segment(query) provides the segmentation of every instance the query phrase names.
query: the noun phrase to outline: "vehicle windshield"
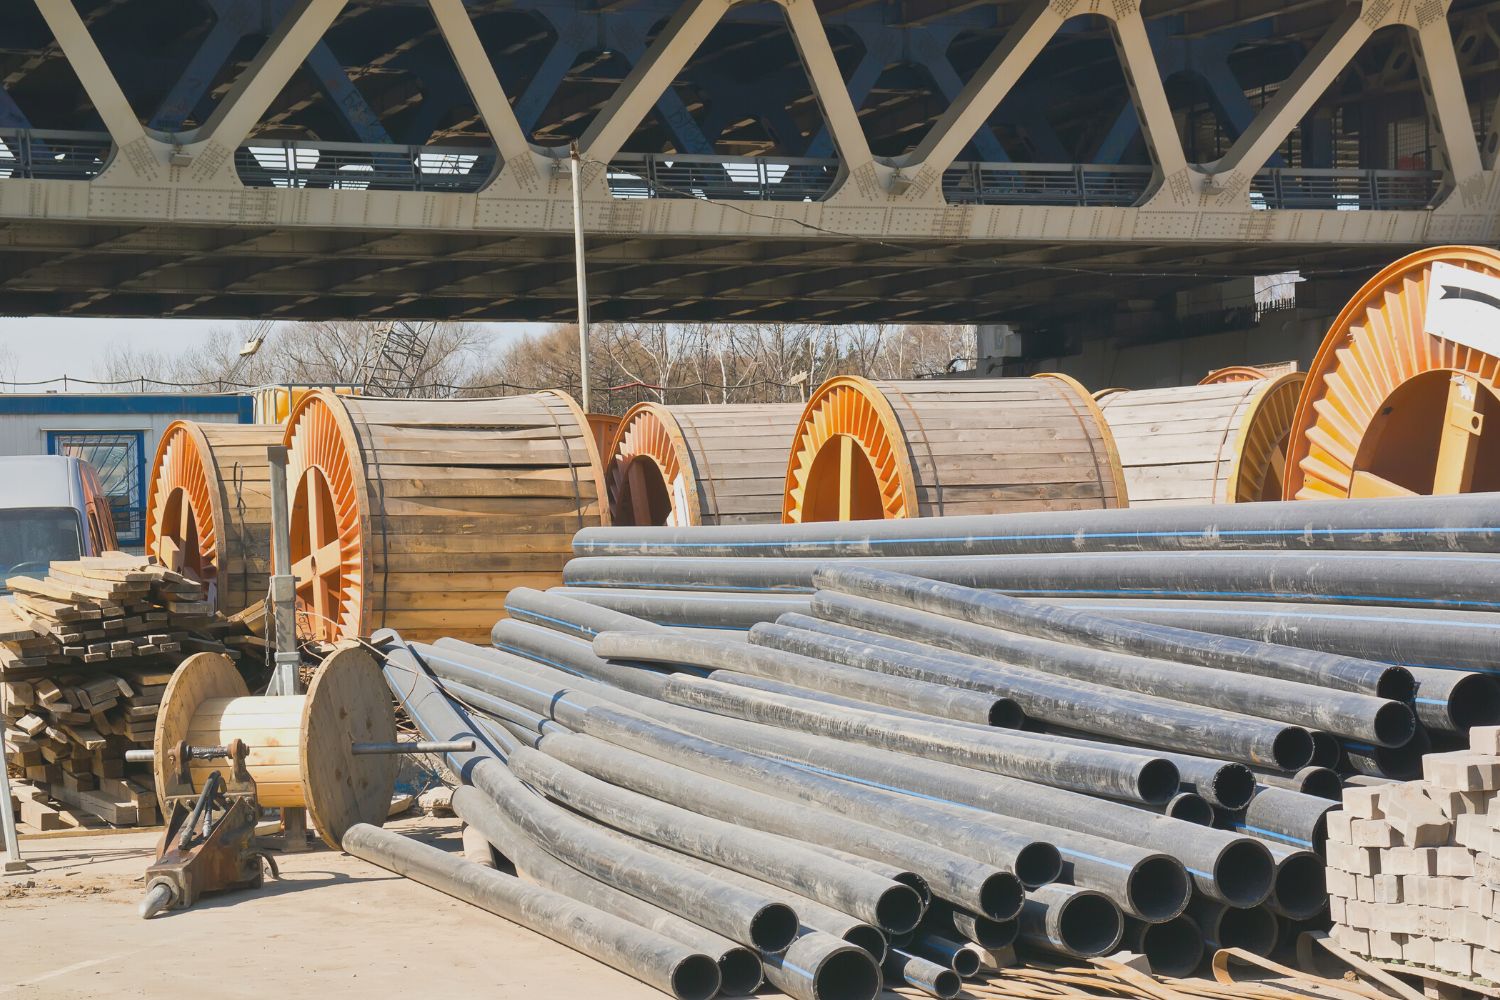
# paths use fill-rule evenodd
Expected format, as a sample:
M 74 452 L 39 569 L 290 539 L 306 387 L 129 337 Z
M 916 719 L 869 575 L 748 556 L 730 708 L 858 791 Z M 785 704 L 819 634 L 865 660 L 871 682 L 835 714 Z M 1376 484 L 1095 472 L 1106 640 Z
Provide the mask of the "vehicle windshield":
M 15 575 L 45 576 L 47 564 L 54 560 L 72 560 L 81 557 L 81 543 L 78 515 L 74 509 L 65 508 L 0 509 L 0 590 L 4 590 L 4 578 Z

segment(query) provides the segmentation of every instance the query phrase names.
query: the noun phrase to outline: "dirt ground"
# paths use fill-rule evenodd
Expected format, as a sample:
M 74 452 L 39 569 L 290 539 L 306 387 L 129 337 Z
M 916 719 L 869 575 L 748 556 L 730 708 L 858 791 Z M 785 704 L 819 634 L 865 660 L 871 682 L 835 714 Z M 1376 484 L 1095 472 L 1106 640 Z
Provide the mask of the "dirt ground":
M 142 875 L 155 850 L 154 833 L 23 839 L 22 852 L 37 873 L 0 878 L 0 1000 L 68 1000 L 97 997 L 184 1000 L 281 997 L 362 998 L 404 995 L 463 1000 L 468 997 L 627 1000 L 661 1000 L 662 994 L 541 936 L 352 857 L 322 848 L 302 855 L 277 855 L 284 881 L 267 880 L 264 890 L 207 897 L 193 908 L 142 921 L 135 910 L 143 891 Z M 454 851 L 459 849 L 457 821 L 420 818 L 391 823 L 392 828 Z

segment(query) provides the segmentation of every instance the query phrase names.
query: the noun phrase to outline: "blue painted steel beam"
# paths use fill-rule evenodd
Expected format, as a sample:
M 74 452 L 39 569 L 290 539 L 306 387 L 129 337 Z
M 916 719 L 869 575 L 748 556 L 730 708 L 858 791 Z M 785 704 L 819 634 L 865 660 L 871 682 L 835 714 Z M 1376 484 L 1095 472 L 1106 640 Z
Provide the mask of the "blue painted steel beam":
M 0 128 L 17 129 L 27 129 L 31 128 L 29 120 L 5 89 L 0 86 Z

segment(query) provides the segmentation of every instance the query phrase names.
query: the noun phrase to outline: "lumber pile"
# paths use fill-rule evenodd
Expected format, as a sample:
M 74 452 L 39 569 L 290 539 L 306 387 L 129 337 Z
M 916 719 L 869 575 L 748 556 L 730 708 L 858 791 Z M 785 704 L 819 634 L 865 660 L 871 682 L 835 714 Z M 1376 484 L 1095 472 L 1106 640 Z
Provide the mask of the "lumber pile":
M 1500 788 L 1500 727 L 1479 727 L 1470 732 L 1470 750 L 1426 755 L 1423 780 L 1345 789 L 1342 809 L 1328 816 L 1327 877 L 1335 942 L 1354 954 L 1479 982 L 1473 985 L 1492 987 L 1500 982 L 1500 811 L 1495 804 Z
M 69 824 L 59 810 L 46 804 L 46 796 L 76 812 L 89 814 L 114 825 L 155 825 L 158 815 L 149 765 L 125 765 L 125 751 L 151 745 L 161 698 L 175 665 L 188 654 L 209 649 L 233 652 L 213 635 L 228 628 L 212 613 L 201 584 L 136 557 L 114 554 L 52 564 L 45 578 L 13 577 L 5 582 L 13 597 L 0 605 L 0 713 L 4 719 L 4 745 L 9 764 L 25 777 L 39 797 L 20 803 L 23 821 L 42 830 Z

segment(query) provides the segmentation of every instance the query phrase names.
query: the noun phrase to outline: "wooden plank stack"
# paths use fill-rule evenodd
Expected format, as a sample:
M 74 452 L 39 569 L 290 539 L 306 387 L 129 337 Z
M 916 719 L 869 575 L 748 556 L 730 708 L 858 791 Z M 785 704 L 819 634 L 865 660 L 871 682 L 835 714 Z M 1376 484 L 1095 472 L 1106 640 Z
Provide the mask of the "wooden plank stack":
M 152 745 L 159 703 L 173 669 L 183 656 L 206 649 L 229 650 L 206 633 L 218 622 L 205 599 L 202 585 L 138 557 L 113 555 L 53 563 L 46 578 L 14 577 L 5 582 L 14 596 L 0 604 L 0 711 L 5 721 L 4 744 L 9 765 L 32 786 L 19 796 L 22 821 L 45 830 L 69 824 L 66 815 L 46 803 L 47 795 L 67 807 L 117 825 L 151 825 L 158 821 L 156 801 L 149 765 L 125 765 L 125 751 Z
M 1406 967 L 1416 974 L 1455 977 L 1487 990 L 1500 981 L 1500 761 L 1500 727 L 1473 728 L 1470 751 L 1426 755 L 1422 781 L 1345 788 L 1343 809 L 1328 815 L 1327 876 L 1335 942 L 1351 952 L 1382 962 Z

